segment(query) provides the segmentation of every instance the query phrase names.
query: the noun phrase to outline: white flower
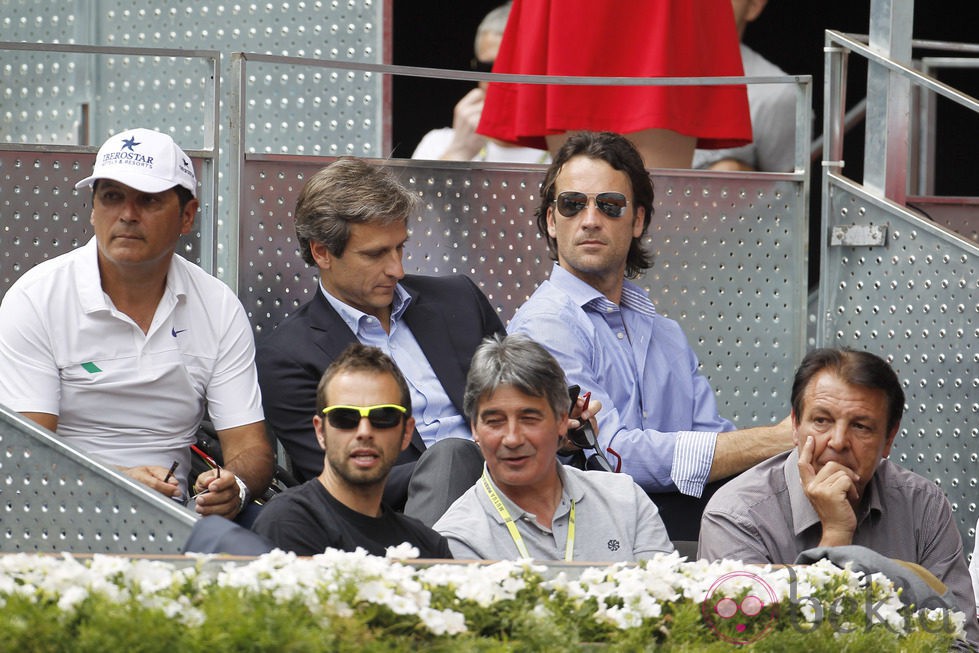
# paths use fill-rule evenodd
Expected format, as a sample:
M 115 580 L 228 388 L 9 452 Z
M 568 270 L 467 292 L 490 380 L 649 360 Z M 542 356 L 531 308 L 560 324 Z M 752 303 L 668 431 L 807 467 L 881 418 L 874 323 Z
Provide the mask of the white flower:
M 75 606 L 85 600 L 88 596 L 88 592 L 83 587 L 75 586 L 65 588 L 57 602 L 58 608 L 66 612 L 74 611 Z
M 358 589 L 357 597 L 361 600 L 378 603 L 383 603 L 392 593 L 391 588 L 385 583 L 378 580 L 373 580 L 361 584 Z
M 433 604 L 433 596 L 449 595 L 468 603 L 459 609 L 495 611 L 501 601 L 522 600 L 527 618 L 545 623 L 556 619 L 555 611 L 566 604 L 595 606 L 590 618 L 618 629 L 632 629 L 661 618 L 673 601 L 704 601 L 723 578 L 725 595 L 765 587 L 779 601 L 796 600 L 804 619 L 814 622 L 826 619 L 831 609 L 846 608 L 839 616 L 841 625 L 863 629 L 863 618 L 900 632 L 948 623 L 961 635 L 966 616 L 940 610 L 922 611 L 909 618 L 891 581 L 878 573 L 867 575 L 823 561 L 808 566 L 776 569 L 733 561 L 682 561 L 676 553 L 654 557 L 638 564 L 618 563 L 611 566 L 559 571 L 550 577 L 547 568 L 524 559 L 486 564 L 440 564 L 417 568 L 398 562 L 418 554 L 408 545 L 389 548 L 386 557 L 372 556 L 363 550 L 347 552 L 330 549 L 307 559 L 277 550 L 243 564 L 225 562 L 220 565 L 203 556 L 188 559 L 196 564 L 179 566 L 163 562 L 97 555 L 82 561 L 70 556 L 0 555 L 0 609 L 16 594 L 31 601 L 55 604 L 66 612 L 78 611 L 89 596 L 124 604 L 132 600 L 186 626 L 204 626 L 209 592 L 221 586 L 236 589 L 245 601 L 299 601 L 316 622 L 328 627 L 332 618 L 357 618 L 365 604 L 381 606 L 398 615 L 415 615 L 424 630 L 436 636 L 457 635 L 468 630 L 463 612 Z M 874 612 L 861 614 L 870 601 Z
M 535 567 L 530 561 L 502 561 L 488 565 L 474 563 L 467 565 L 436 565 L 416 571 L 418 579 L 431 586 L 440 586 L 452 588 L 460 599 L 473 601 L 483 607 L 487 607 L 499 601 L 516 598 L 517 593 L 528 586 L 523 576 L 526 573 L 539 573 L 542 567 Z
M 622 630 L 641 626 L 642 622 L 641 616 L 633 611 L 624 608 L 616 607 L 605 609 L 600 608 L 597 615 L 601 619 L 607 620 L 618 628 Z
M 436 635 L 457 635 L 467 632 L 464 616 L 462 614 L 449 610 L 436 610 L 429 608 L 424 608 L 417 613 L 422 622 L 429 631 Z
M 965 614 L 959 611 L 953 611 L 943 608 L 918 610 L 910 616 L 908 626 L 914 626 L 908 630 L 920 628 L 934 632 L 944 630 L 953 634 L 960 639 L 965 638 Z
M 419 557 L 420 553 L 418 548 L 407 542 L 405 542 L 397 546 L 387 547 L 386 551 L 385 558 L 390 559 L 402 560 L 409 559 L 415 559 Z

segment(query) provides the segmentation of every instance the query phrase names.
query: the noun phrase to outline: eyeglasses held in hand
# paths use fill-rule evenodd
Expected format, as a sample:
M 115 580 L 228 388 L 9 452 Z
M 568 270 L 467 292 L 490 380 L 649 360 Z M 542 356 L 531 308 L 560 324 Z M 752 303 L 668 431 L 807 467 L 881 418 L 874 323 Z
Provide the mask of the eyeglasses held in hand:
M 586 469 L 599 471 L 614 472 L 614 468 L 605 456 L 590 423 L 586 421 L 578 429 L 569 429 L 567 436 L 572 443 L 584 450 L 594 450 L 594 453 L 586 457 Z
M 575 216 L 587 207 L 589 198 L 594 197 L 596 206 L 605 216 L 612 218 L 619 218 L 624 216 L 629 202 L 623 193 L 615 192 L 604 192 L 591 194 L 575 191 L 566 191 L 559 194 L 554 202 L 558 211 L 562 216 L 570 218 Z
M 371 406 L 357 406 L 341 405 L 329 406 L 322 411 L 330 425 L 335 428 L 348 430 L 357 428 L 362 418 L 366 417 L 374 428 L 390 428 L 399 425 L 407 412 L 405 407 L 393 404 L 384 404 Z

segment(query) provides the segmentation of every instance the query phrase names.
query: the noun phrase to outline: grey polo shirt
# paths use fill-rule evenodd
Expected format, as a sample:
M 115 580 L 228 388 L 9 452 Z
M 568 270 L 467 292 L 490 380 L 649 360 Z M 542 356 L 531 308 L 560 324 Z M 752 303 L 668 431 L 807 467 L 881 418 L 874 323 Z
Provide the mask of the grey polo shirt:
M 724 485 L 709 501 L 702 518 L 698 552 L 699 558 L 708 560 L 729 559 L 752 563 L 791 564 L 801 551 L 818 546 L 822 533 L 820 518 L 804 493 L 798 469 L 798 452 L 794 449 L 762 462 Z M 888 557 L 916 563 L 926 568 L 948 587 L 957 605 L 967 616 L 967 636 L 974 642 L 979 632 L 975 617 L 975 602 L 961 539 L 945 494 L 932 482 L 885 459 L 880 463 L 866 490 L 857 515 L 857 525 L 852 544 L 866 547 Z
M 526 512 L 507 498 L 490 478 L 491 484 L 514 521 L 531 558 L 539 560 L 564 560 L 567 540 L 571 502 L 575 501 L 575 530 L 573 556 L 574 561 L 610 563 L 648 558 L 659 552 L 672 552 L 673 548 L 657 508 L 642 489 L 628 475 L 594 471 L 583 471 L 555 462 L 563 487 L 561 500 L 553 516 L 551 529 L 538 524 L 535 514 Z M 448 539 L 450 549 L 456 559 L 506 560 L 519 558 L 518 551 L 503 518 L 491 502 L 481 482 L 477 482 L 451 506 L 433 528 Z

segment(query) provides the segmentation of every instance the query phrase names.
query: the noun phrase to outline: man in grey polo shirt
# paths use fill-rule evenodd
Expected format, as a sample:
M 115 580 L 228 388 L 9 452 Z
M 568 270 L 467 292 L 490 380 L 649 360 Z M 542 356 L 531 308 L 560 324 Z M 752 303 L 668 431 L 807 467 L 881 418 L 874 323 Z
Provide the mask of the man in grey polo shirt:
M 720 489 L 708 503 L 702 519 L 698 556 L 707 560 L 734 559 L 749 563 L 793 564 L 800 552 L 816 547 L 863 546 L 885 556 L 922 565 L 946 585 L 957 608 L 966 614 L 965 632 L 971 642 L 979 641 L 971 581 L 963 552 L 963 545 L 947 498 L 935 483 L 886 460 L 900 426 L 905 400 L 900 381 L 888 363 L 872 353 L 847 349 L 818 349 L 807 354 L 796 373 L 791 393 L 793 435 L 798 449 L 775 456 L 740 475 Z
M 482 478 L 450 507 L 434 527 L 448 539 L 450 549 L 456 559 L 509 559 L 527 557 L 542 560 L 574 560 L 594 562 L 631 561 L 674 550 L 655 505 L 629 475 L 580 470 L 560 464 L 555 456 L 569 426 L 570 400 L 563 369 L 543 347 L 524 335 L 485 338 L 472 359 L 464 396 L 464 410 L 486 463 Z

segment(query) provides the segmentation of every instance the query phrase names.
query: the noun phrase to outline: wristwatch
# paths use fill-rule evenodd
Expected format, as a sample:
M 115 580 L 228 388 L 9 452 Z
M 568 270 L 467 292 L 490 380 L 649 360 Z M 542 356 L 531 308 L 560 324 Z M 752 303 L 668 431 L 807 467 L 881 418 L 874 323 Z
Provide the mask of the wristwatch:
M 235 476 L 235 481 L 238 487 L 238 493 L 240 504 L 237 512 L 241 512 L 245 506 L 250 501 L 251 495 L 248 487 L 240 477 Z

